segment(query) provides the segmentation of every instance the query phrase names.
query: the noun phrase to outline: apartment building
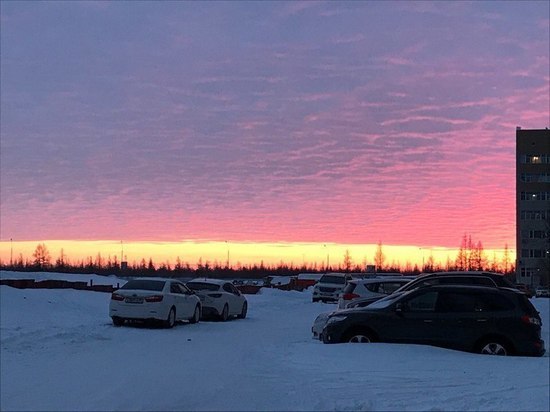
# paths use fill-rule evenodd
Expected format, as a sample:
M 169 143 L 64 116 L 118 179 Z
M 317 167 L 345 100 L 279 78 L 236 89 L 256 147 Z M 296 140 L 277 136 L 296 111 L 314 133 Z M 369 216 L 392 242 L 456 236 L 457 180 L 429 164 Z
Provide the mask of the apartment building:
M 516 131 L 516 260 L 516 274 L 517 282 L 536 287 L 540 285 L 548 285 L 550 274 L 550 130 L 546 129 L 525 130 L 518 127 Z

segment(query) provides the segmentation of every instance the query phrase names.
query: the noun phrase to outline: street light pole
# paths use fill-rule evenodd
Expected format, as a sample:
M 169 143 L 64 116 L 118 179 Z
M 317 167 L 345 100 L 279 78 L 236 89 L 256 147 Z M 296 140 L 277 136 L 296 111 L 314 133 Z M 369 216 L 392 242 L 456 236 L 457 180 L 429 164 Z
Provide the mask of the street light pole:
M 225 244 L 226 242 L 227 252 L 227 263 L 226 265 L 228 270 L 230 266 L 230 253 L 228 241 L 226 239 Z
M 13 240 L 14 239 L 10 238 L 10 267 L 13 266 Z

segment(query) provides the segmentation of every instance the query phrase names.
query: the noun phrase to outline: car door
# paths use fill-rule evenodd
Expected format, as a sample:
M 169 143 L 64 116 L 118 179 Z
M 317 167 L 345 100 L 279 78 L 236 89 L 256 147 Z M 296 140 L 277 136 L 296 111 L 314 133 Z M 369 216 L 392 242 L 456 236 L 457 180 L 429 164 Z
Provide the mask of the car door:
M 225 293 L 224 294 L 227 300 L 228 305 L 229 309 L 229 314 L 232 315 L 239 313 L 237 307 L 238 309 L 239 305 L 235 291 L 236 291 L 234 287 L 231 283 L 228 282 L 223 284 L 222 288 Z
M 241 313 L 244 301 L 246 300 L 242 293 L 237 287 L 232 284 L 231 285 L 231 289 L 232 289 L 235 301 L 235 315 L 240 315 Z
M 400 300 L 394 307 L 394 313 L 383 328 L 384 340 L 391 342 L 406 343 L 431 344 L 440 337 L 437 328 L 437 318 L 435 310 L 438 295 L 437 291 L 426 289 L 420 289 L 413 293 L 405 299 Z
M 194 314 L 195 308 L 199 300 L 200 300 L 192 290 L 182 283 L 178 283 L 179 286 L 182 292 L 184 310 L 185 310 L 185 318 L 191 318 Z
M 186 311 L 185 304 L 183 296 L 184 296 L 182 290 L 177 282 L 170 282 L 170 296 L 173 303 L 176 308 L 176 320 L 180 320 L 186 317 Z
M 476 332 L 479 327 L 478 320 L 479 316 L 475 309 L 476 294 L 469 291 L 446 291 L 444 290 L 439 292 L 438 300 L 436 306 L 436 320 L 439 331 L 438 345 L 451 348 L 460 349 L 464 349 L 469 348 L 471 342 L 475 340 Z

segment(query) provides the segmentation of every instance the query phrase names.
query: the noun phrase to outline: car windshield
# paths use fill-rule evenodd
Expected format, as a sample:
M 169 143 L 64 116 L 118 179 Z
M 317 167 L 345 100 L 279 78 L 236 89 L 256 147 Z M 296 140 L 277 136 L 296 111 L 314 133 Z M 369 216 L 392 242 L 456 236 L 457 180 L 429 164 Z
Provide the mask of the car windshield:
M 205 282 L 189 282 L 185 285 L 191 289 L 197 291 L 204 290 L 211 291 L 215 291 L 219 290 L 220 286 L 219 285 Z
M 401 292 L 394 292 L 394 293 L 374 302 L 367 306 L 368 309 L 379 309 L 386 308 L 392 304 L 397 300 L 403 296 L 407 294 L 408 291 L 403 291 Z
M 159 280 L 131 280 L 121 287 L 121 289 L 130 290 L 141 290 L 158 291 L 162 291 L 165 285 L 165 281 Z
M 346 282 L 345 278 L 341 276 L 325 275 L 323 275 L 320 279 L 320 283 L 324 283 L 341 284 L 345 284 Z

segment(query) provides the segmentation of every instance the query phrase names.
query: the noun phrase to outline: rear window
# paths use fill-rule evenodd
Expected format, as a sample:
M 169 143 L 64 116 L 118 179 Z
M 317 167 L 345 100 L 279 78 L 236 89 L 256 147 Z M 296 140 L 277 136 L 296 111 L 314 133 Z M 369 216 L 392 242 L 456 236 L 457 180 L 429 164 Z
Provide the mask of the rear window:
M 526 296 L 524 295 L 517 294 L 517 298 L 519 302 L 521 309 L 525 311 L 528 315 L 538 317 L 539 313 Z
M 211 291 L 215 291 L 219 290 L 220 285 L 204 282 L 189 282 L 185 285 L 189 288 L 196 291 L 204 290 Z
M 393 293 L 402 286 L 402 285 L 407 282 L 384 282 L 379 285 L 379 289 L 378 292 L 386 294 L 390 294 Z
M 338 276 L 327 275 L 323 275 L 320 279 L 320 283 L 325 283 L 340 284 L 344 284 L 346 283 L 346 279 L 344 277 Z
M 356 286 L 356 283 L 352 282 L 353 283 L 348 283 L 343 290 L 343 293 L 351 293 L 355 290 Z
M 121 287 L 121 289 L 132 290 L 139 290 L 158 291 L 162 291 L 164 287 L 166 281 L 156 280 L 131 280 Z

